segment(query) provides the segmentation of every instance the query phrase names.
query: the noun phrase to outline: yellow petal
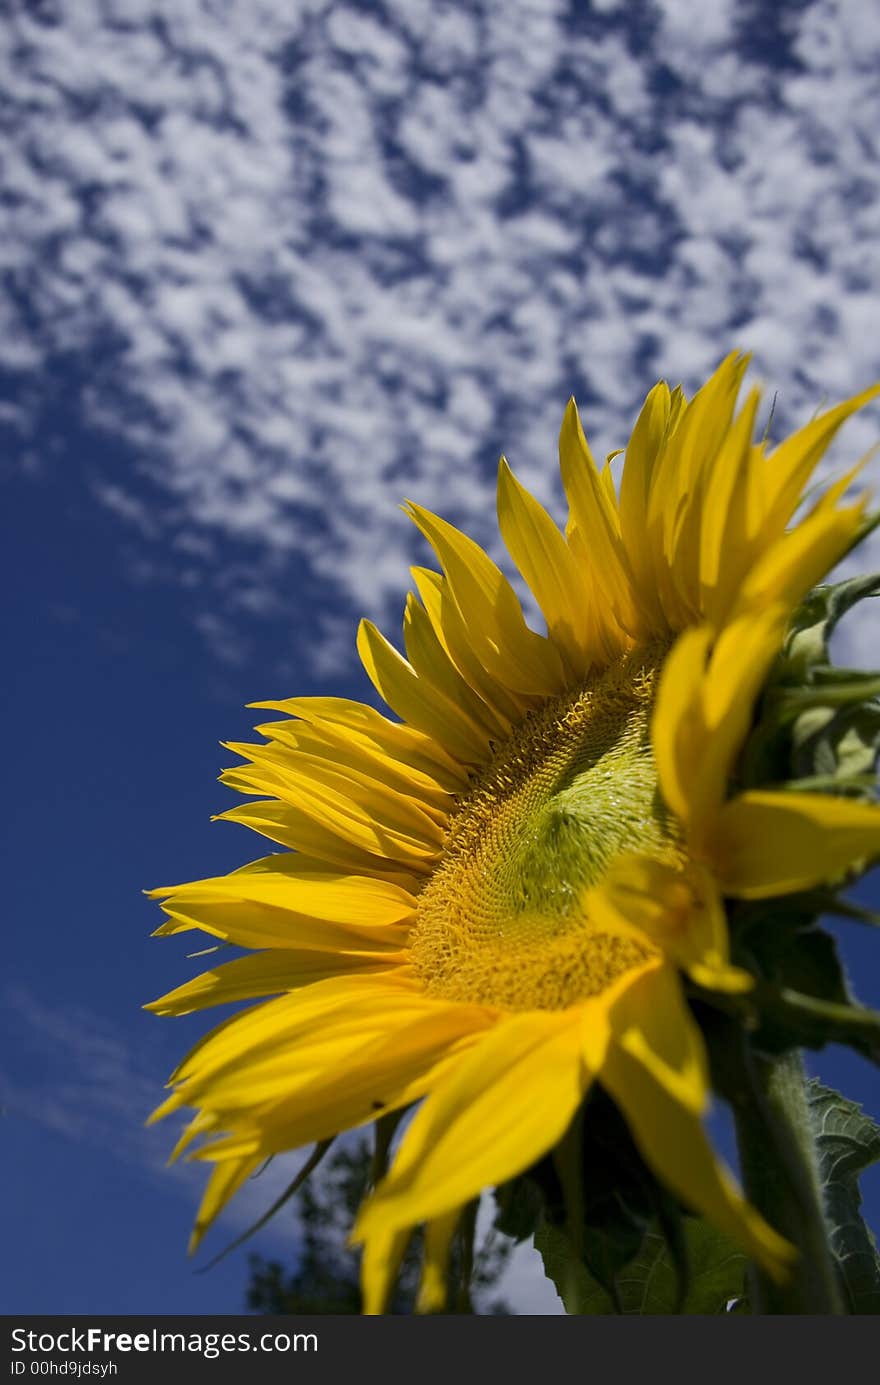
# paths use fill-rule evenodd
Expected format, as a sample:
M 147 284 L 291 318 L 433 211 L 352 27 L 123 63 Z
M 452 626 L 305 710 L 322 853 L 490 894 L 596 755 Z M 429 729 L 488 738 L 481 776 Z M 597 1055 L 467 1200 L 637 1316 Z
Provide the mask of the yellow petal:
M 851 869 L 860 869 L 880 856 L 880 806 L 819 794 L 750 791 L 731 800 L 722 808 L 708 842 L 713 865 L 725 893 L 746 898 L 760 899 L 809 889 L 821 883 L 837 881 Z
M 682 634 L 664 663 L 652 724 L 652 736 L 660 786 L 666 801 L 688 829 L 692 846 L 700 843 L 725 797 L 728 779 L 751 725 L 755 701 L 782 646 L 788 611 L 783 605 L 767 604 L 763 609 L 746 614 L 727 625 L 715 641 L 711 626 L 693 627 Z
M 359 732 L 325 723 L 309 724 L 299 719 L 262 724 L 254 729 L 272 743 L 260 749 L 264 757 L 287 767 L 296 753 L 304 753 L 338 766 L 348 766 L 360 774 L 416 801 L 425 812 L 448 811 L 455 790 L 438 780 L 435 766 L 425 758 L 419 765 L 416 756 L 390 753 L 381 743 Z M 252 753 L 256 747 L 232 742 L 223 742 L 227 747 L 250 758 L 258 758 Z
M 581 529 L 570 523 L 566 531 L 566 542 L 579 569 L 584 590 L 584 605 L 589 614 L 591 631 L 589 644 L 597 650 L 596 663 L 600 669 L 614 662 L 631 649 L 635 641 L 629 632 L 619 622 L 602 584 L 603 580 L 596 566 L 595 556 L 589 549 Z
M 234 945 L 249 948 L 286 948 L 325 952 L 365 949 L 377 954 L 392 954 L 407 943 L 408 929 L 401 925 L 365 922 L 357 926 L 331 923 L 325 920 L 295 915 L 287 911 L 254 904 L 243 905 L 187 897 L 166 902 L 163 906 L 170 917 L 168 922 L 154 932 L 154 936 L 171 936 L 196 929 Z
M 660 787 L 665 801 L 682 822 L 687 822 L 691 814 L 694 772 L 703 749 L 705 730 L 699 714 L 700 693 L 713 640 L 713 630 L 707 626 L 690 628 L 680 636 L 667 657 L 663 667 L 652 721 L 651 736 Z
M 322 757 L 291 751 L 287 765 L 262 763 L 267 747 L 241 747 L 255 757 L 255 763 L 224 771 L 220 782 L 252 792 L 274 792 L 278 798 L 310 816 L 359 849 L 394 860 L 425 859 L 435 856 L 444 839 L 444 833 L 434 817 L 413 800 L 350 767 L 332 763 Z
M 487 725 L 495 738 L 509 734 L 511 726 L 519 721 L 526 710 L 540 702 L 540 697 L 514 691 L 506 687 L 483 666 L 474 650 L 470 625 L 456 604 L 449 582 L 442 574 L 426 568 L 414 566 L 410 570 L 433 631 L 449 659 L 471 690 L 477 694 L 481 708 L 480 725 Z
M 649 507 L 648 530 L 660 579 L 661 596 L 668 599 L 670 588 L 674 594 L 671 605 L 665 606 L 667 617 L 674 629 L 684 621 L 700 618 L 700 562 L 702 529 L 711 479 L 718 471 L 719 451 L 732 431 L 752 430 L 748 408 L 737 429 L 731 427 L 737 397 L 749 358 L 733 351 L 727 357 L 689 403 L 655 470 Z
M 556 1012 L 528 1011 L 506 1017 L 461 1060 L 444 1083 L 434 1088 L 407 1131 L 391 1172 L 361 1213 L 355 1230 L 358 1237 L 372 1236 L 375 1228 L 411 1225 L 446 1213 L 474 1198 L 484 1187 L 506 1181 L 541 1157 L 562 1136 L 582 1098 L 590 1077 L 581 1055 L 583 1019 L 579 1010 Z
M 354 874 L 347 877 L 306 869 L 300 875 L 266 870 L 264 879 L 244 871 L 153 893 L 171 895 L 161 903 L 170 920 L 155 932 L 158 937 L 196 929 L 244 947 L 390 952 L 404 945 L 415 913 L 415 899 L 394 884 Z M 299 861 L 299 857 L 273 859 Z M 306 868 L 315 863 L 303 861 Z
M 649 392 L 626 448 L 620 495 L 620 527 L 640 605 L 648 613 L 652 624 L 661 631 L 667 624 L 661 607 L 647 535 L 648 505 L 654 468 L 667 435 L 671 409 L 670 392 L 665 382 L 661 381 Z
M 482 730 L 471 722 L 464 713 L 439 692 L 420 679 L 412 667 L 369 621 L 364 620 L 359 627 L 357 645 L 363 666 L 380 695 L 401 718 L 426 734 L 433 736 L 447 751 L 464 764 L 482 763 L 487 756 L 488 738 Z
M 707 1110 L 709 1087 L 708 1064 L 702 1036 L 684 1000 L 679 979 L 673 968 L 658 962 L 633 975 L 610 1004 L 608 1014 L 611 1038 L 606 1055 L 606 1064 L 619 1049 L 634 1057 L 677 1102 L 699 1116 Z M 605 1063 L 600 1074 L 604 1082 Z
M 751 975 L 729 964 L 729 940 L 725 913 L 719 891 L 710 873 L 696 861 L 667 862 L 630 852 L 614 861 L 599 885 L 587 893 L 585 900 L 586 913 L 597 928 L 652 943 L 702 985 L 736 994 L 753 988 Z
M 618 1014 L 611 1018 L 619 1033 L 619 1041 L 611 1044 L 599 1079 L 621 1108 L 645 1162 L 684 1203 L 730 1236 L 771 1274 L 779 1276 L 793 1257 L 792 1249 L 743 1198 L 721 1163 L 715 1157 L 699 1118 L 705 1103 L 705 1058 L 699 1030 L 690 1018 L 666 967 L 644 973 L 637 986 L 623 997 Z
M 767 476 L 768 506 L 762 534 L 763 542 L 768 543 L 780 535 L 800 502 L 807 484 L 817 464 L 827 450 L 836 432 L 851 415 L 863 407 L 880 393 L 880 382 L 821 415 L 783 441 L 767 458 Z
M 864 519 L 866 497 L 840 510 L 821 505 L 806 519 L 765 551 L 745 580 L 733 604 L 732 613 L 759 611 L 769 604 L 778 602 L 792 611 L 815 584 L 823 578 L 847 552 L 857 537 Z
M 753 444 L 756 417 L 761 400 L 760 390 L 753 389 L 721 445 L 704 483 L 705 492 L 699 541 L 699 609 L 713 624 L 720 625 L 735 599 L 744 575 L 752 565 L 757 551 L 756 535 L 764 509 L 763 494 L 766 464 L 761 447 Z
M 442 1081 L 493 1022 L 496 1015 L 485 1007 L 436 1001 L 422 996 L 399 997 L 383 1009 L 369 1009 L 367 1003 L 327 1016 L 285 1049 L 285 1055 L 275 1062 L 275 1055 L 248 1078 L 258 1080 L 267 1102 L 257 1118 L 248 1122 L 248 1091 L 233 1072 L 221 1087 L 213 1083 L 207 1096 L 227 1111 L 233 1105 L 253 1128 L 253 1139 L 239 1146 L 233 1138 L 205 1149 L 206 1158 L 230 1149 L 237 1153 L 249 1147 L 265 1157 L 375 1120 L 378 1113 L 406 1107 Z
M 456 1208 L 429 1223 L 425 1227 L 423 1263 L 415 1311 L 420 1314 L 441 1313 L 447 1306 L 447 1280 L 452 1242 L 463 1208 Z
M 280 994 L 310 983 L 353 971 L 366 972 L 386 971 L 405 963 L 408 954 L 401 951 L 386 953 L 363 951 L 277 949 L 259 952 L 224 964 L 199 976 L 143 1007 L 159 1015 L 183 1015 L 215 1005 Z
M 258 1165 L 259 1159 L 243 1158 L 239 1160 L 231 1160 L 217 1166 L 212 1172 L 205 1189 L 189 1243 L 189 1254 L 194 1253 L 212 1223 Z
M 506 460 L 502 458 L 499 465 L 497 499 L 499 527 L 510 555 L 531 590 L 546 621 L 550 637 L 563 653 L 570 674 L 581 677 L 600 654 L 591 638 L 588 596 L 582 576 L 562 533 L 542 506 L 516 479 Z
M 418 677 L 441 693 L 454 705 L 466 712 L 470 721 L 479 726 L 487 737 L 498 737 L 509 731 L 510 723 L 496 712 L 491 703 L 486 703 L 462 675 L 438 637 L 427 612 L 415 596 L 408 593 L 404 618 L 404 639 L 407 656 Z
M 450 792 L 457 792 L 467 777 L 458 761 L 446 753 L 435 739 L 411 726 L 389 720 L 367 704 L 339 697 L 302 696 L 278 701 L 250 703 L 250 707 L 276 710 L 320 728 L 325 735 L 334 734 L 338 739 L 345 731 L 357 742 L 376 748 L 393 759 L 411 765 L 435 779 Z
M 361 1265 L 362 1311 L 364 1315 L 381 1315 L 386 1312 L 396 1283 L 398 1272 L 411 1236 L 411 1230 L 407 1229 L 383 1233 L 379 1232 L 371 1237 L 364 1247 Z
M 424 834 L 428 841 L 436 840 L 445 828 L 452 799 L 448 794 L 424 792 L 420 786 L 375 758 L 370 759 L 356 750 L 329 746 L 320 738 L 311 738 L 306 730 L 297 744 L 294 734 L 285 741 L 278 737 L 270 743 L 223 742 L 224 747 L 249 760 L 249 764 L 228 767 L 219 777 L 221 782 L 246 794 L 274 793 L 282 800 L 298 805 L 302 800 L 301 788 L 305 784 L 306 796 L 318 790 L 345 783 L 351 803 L 368 809 L 380 822 L 384 817 L 410 835 Z
M 408 502 L 405 510 L 435 550 L 460 611 L 468 622 L 473 648 L 485 668 L 506 687 L 519 692 L 552 695 L 563 690 L 564 676 L 559 654 L 552 643 L 529 629 L 514 590 L 498 568 L 475 542 L 448 523 L 420 506 Z
M 645 621 L 635 602 L 632 578 L 620 533 L 620 520 L 617 507 L 603 484 L 584 435 L 576 405 L 572 398 L 567 406 L 559 438 L 560 464 L 564 488 L 569 502 L 572 530 L 580 535 L 578 550 L 582 558 L 588 561 L 601 591 L 614 613 L 617 623 L 632 636 L 638 636 Z
M 404 865 L 389 858 L 374 855 L 335 833 L 332 829 L 291 803 L 268 799 L 239 805 L 216 815 L 212 820 L 235 822 L 247 826 L 281 845 L 322 861 L 330 868 L 337 866 L 356 874 L 383 876 L 405 870 L 423 875 L 430 869 L 429 861 L 410 856 Z
M 168 1159 L 169 1166 L 176 1162 L 182 1153 L 200 1136 L 210 1134 L 217 1129 L 216 1119 L 211 1113 L 199 1112 L 184 1128 Z M 166 1113 L 177 1109 L 177 1105 L 168 1104 L 168 1112 L 163 1104 L 157 1111 L 153 1112 L 147 1124 L 151 1124 L 163 1118 Z
M 419 880 L 411 876 L 392 874 L 386 879 L 335 872 L 320 861 L 300 854 L 279 854 L 262 858 L 228 874 L 148 891 L 149 896 L 244 901 L 271 906 L 302 916 L 349 926 L 409 923 L 414 915 Z
M 224 1021 L 196 1043 L 172 1075 L 172 1081 L 179 1087 L 185 1082 L 191 1082 L 190 1094 L 195 1095 L 207 1082 L 229 1066 L 240 1066 L 266 1051 L 274 1052 L 282 1042 L 314 1029 L 318 1023 L 330 1021 L 340 1012 L 359 1017 L 373 1013 L 409 1011 L 421 998 L 421 991 L 406 970 L 378 977 L 354 975 L 332 978 L 252 1007 Z

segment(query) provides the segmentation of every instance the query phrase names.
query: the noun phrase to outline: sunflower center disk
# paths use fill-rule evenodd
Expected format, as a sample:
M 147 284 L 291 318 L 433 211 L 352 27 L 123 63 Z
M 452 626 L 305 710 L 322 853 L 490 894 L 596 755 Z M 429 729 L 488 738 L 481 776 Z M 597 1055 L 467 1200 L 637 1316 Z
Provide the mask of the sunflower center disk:
M 428 992 L 451 999 L 497 1005 L 511 1009 L 557 1009 L 604 990 L 617 976 L 646 959 L 649 947 L 599 930 L 589 922 L 583 901 L 586 889 L 597 884 L 614 858 L 631 850 L 665 858 L 675 846 L 675 829 L 661 802 L 649 736 L 650 715 L 662 649 L 635 651 L 581 688 L 529 715 L 514 731 L 459 804 L 451 820 L 444 857 L 422 893 L 411 939 L 412 960 Z

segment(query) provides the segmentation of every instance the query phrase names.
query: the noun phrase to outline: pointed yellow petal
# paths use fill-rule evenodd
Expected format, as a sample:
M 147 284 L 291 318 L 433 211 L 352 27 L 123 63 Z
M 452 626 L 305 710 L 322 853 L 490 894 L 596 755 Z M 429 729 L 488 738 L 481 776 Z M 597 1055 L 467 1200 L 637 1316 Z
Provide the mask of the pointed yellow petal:
M 682 634 L 665 661 L 652 722 L 652 737 L 660 784 L 665 800 L 688 829 L 693 846 L 700 842 L 725 797 L 727 782 L 750 725 L 755 701 L 782 646 L 788 611 L 784 606 L 770 604 L 731 622 L 713 644 L 713 630 L 710 626 L 693 627 Z
M 482 704 L 480 724 L 489 726 L 493 738 L 505 737 L 528 709 L 538 704 L 540 697 L 513 691 L 503 685 L 482 665 L 473 648 L 470 624 L 455 602 L 449 582 L 443 575 L 432 570 L 416 566 L 410 569 L 418 592 L 434 633 L 449 659 Z
M 532 592 L 545 618 L 550 637 L 564 654 L 569 672 L 581 677 L 600 654 L 590 636 L 588 594 L 574 558 L 561 532 L 537 500 L 518 481 L 503 456 L 499 464 L 497 499 L 499 527 L 510 555 Z
M 699 714 L 700 693 L 714 634 L 709 626 L 690 628 L 680 635 L 663 666 L 652 722 L 651 735 L 659 782 L 665 801 L 682 822 L 687 822 L 690 814 L 694 772 L 702 752 L 705 733 Z
M 314 1026 L 348 1010 L 353 1016 L 398 1012 L 402 1012 L 421 1000 L 421 991 L 406 970 L 380 976 L 350 975 L 320 981 L 309 987 L 251 1007 L 221 1023 L 195 1044 L 171 1077 L 178 1088 L 185 1082 L 192 1082 L 190 1093 L 194 1094 L 230 1064 L 237 1068 L 263 1051 L 275 1052 L 281 1042 L 309 1031 Z
M 422 1271 L 416 1304 L 416 1312 L 420 1314 L 442 1313 L 447 1305 L 447 1280 L 452 1242 L 463 1209 L 459 1207 L 427 1223 L 426 1227 Z
M 259 1119 L 259 1144 L 262 1154 L 274 1154 L 376 1119 L 378 1112 L 395 1110 L 418 1100 L 451 1070 L 495 1021 L 495 1014 L 486 1007 L 447 1003 L 422 997 L 402 997 L 371 1017 L 364 1011 L 360 1044 L 342 1064 L 335 1064 L 333 1080 L 327 1080 L 332 1065 L 319 1052 L 319 1043 L 329 1043 L 334 1031 L 327 1027 L 327 1040 L 316 1032 L 308 1035 L 308 1046 L 315 1052 L 316 1064 L 309 1065 L 309 1052 L 300 1039 L 288 1062 L 287 1089 Z M 290 1083 L 290 1061 L 303 1063 L 302 1082 Z M 347 1043 L 350 1016 L 341 1012 L 334 1024 L 342 1025 L 342 1035 Z
M 619 1040 L 611 1044 L 599 1078 L 621 1108 L 645 1162 L 684 1203 L 730 1236 L 767 1271 L 778 1276 L 794 1256 L 791 1248 L 741 1196 L 728 1173 L 715 1157 L 700 1121 L 706 1095 L 705 1057 L 700 1033 L 685 1006 L 677 983 L 666 967 L 645 973 L 623 998 L 612 1020 Z
M 253 763 L 224 771 L 220 781 L 248 792 L 274 792 L 281 800 L 313 816 L 318 823 L 330 826 L 337 834 L 354 845 L 373 854 L 397 858 L 433 856 L 444 839 L 444 830 L 438 823 L 437 814 L 410 797 L 342 762 L 280 747 L 236 744 L 237 753 L 250 755 Z
M 821 415 L 783 441 L 766 460 L 768 501 L 762 534 L 765 544 L 779 536 L 800 502 L 807 484 L 817 464 L 827 450 L 836 432 L 848 418 L 880 394 L 880 382 Z
M 659 546 L 679 608 L 691 621 L 700 618 L 700 570 L 702 530 L 712 480 L 726 461 L 722 444 L 734 434 L 734 458 L 743 449 L 736 445 L 744 433 L 750 438 L 754 415 L 750 407 L 743 412 L 737 425 L 733 424 L 734 409 L 749 358 L 733 352 L 723 361 L 687 407 L 658 467 L 649 508 L 649 532 L 659 537 Z M 666 615 L 675 624 L 671 609 Z
M 726 894 L 757 899 L 809 889 L 821 883 L 837 881 L 850 870 L 880 857 L 880 806 L 819 794 L 750 791 L 731 800 L 722 808 L 708 842 L 715 870 Z
M 707 1109 L 709 1097 L 708 1063 L 702 1036 L 684 1000 L 679 980 L 673 968 L 658 962 L 639 971 L 613 1000 L 609 1008 L 609 1021 L 612 1038 L 605 1057 L 609 1062 L 615 1050 L 621 1050 L 635 1058 L 665 1089 L 680 1104 L 699 1116 Z M 604 1081 L 605 1064 L 599 1077 Z
M 408 923 L 413 918 L 420 881 L 412 876 L 389 873 L 390 878 L 383 879 L 333 871 L 324 863 L 300 854 L 278 854 L 262 858 L 228 874 L 152 890 L 148 897 L 174 896 L 178 901 L 188 899 L 246 901 L 282 909 L 301 916 L 354 927 L 365 925 L 372 929 L 381 924 Z
M 760 390 L 753 389 L 723 442 L 706 479 L 699 540 L 699 609 L 716 627 L 725 618 L 755 557 L 758 517 L 763 510 L 763 488 L 766 464 L 761 448 L 753 444 L 756 418 L 761 399 Z
M 445 749 L 463 764 L 481 764 L 487 756 L 488 738 L 483 731 L 472 723 L 463 712 L 430 685 L 421 680 L 412 667 L 369 621 L 361 621 L 358 633 L 358 649 L 364 668 L 379 693 L 390 707 L 405 721 L 438 740 Z
M 369 949 L 377 953 L 393 953 L 406 944 L 409 929 L 403 924 L 371 923 L 368 918 L 357 924 L 339 924 L 252 902 L 242 903 L 181 893 L 162 905 L 171 920 L 157 934 L 167 936 L 196 929 L 235 945 L 250 948 L 289 948 L 321 952 Z
M 581 1054 L 583 1017 L 579 1010 L 556 1012 L 525 1011 L 505 1018 L 475 1047 L 468 1052 L 441 1086 L 434 1088 L 407 1131 L 391 1172 L 362 1212 L 355 1231 L 358 1237 L 371 1235 L 375 1229 L 407 1226 L 446 1213 L 475 1197 L 484 1187 L 505 1181 L 533 1163 L 557 1142 L 570 1122 L 590 1080 Z
M 399 995 L 381 1008 L 369 1008 L 366 998 L 355 1007 L 328 1014 L 287 1046 L 279 1062 L 274 1057 L 248 1078 L 278 1085 L 255 1121 L 255 1150 L 266 1156 L 375 1120 L 377 1114 L 411 1104 L 444 1079 L 496 1018 L 494 1012 L 479 1006 L 440 1002 L 419 994 Z M 232 1072 L 215 1095 L 220 1106 L 239 1101 L 247 1116 L 247 1089 Z
M 744 581 L 733 606 L 732 616 L 741 611 L 760 610 L 770 603 L 780 603 L 792 611 L 813 586 L 824 577 L 847 552 L 857 537 L 864 518 L 866 498 L 839 510 L 820 505 L 809 517 L 767 549 Z
M 459 1040 L 463 1025 L 468 1036 L 474 1027 L 470 1016 L 457 1016 L 443 1027 L 418 994 L 397 994 L 381 1010 L 373 998 L 363 994 L 353 997 L 346 1009 L 338 1005 L 316 1008 L 312 1020 L 294 1016 L 280 1032 L 273 1046 L 261 1042 L 237 1057 L 209 1070 L 203 1065 L 180 1085 L 180 1097 L 188 1105 L 198 1105 L 218 1113 L 220 1126 L 234 1130 L 241 1126 L 255 1133 L 260 1152 L 267 1155 L 335 1135 L 342 1129 L 374 1119 L 379 1108 L 398 1106 L 411 1084 L 451 1045 L 450 1032 Z M 201 1151 L 209 1159 L 228 1155 L 230 1145 L 224 1139 Z M 388 1055 L 384 1069 L 371 1058 L 377 1047 Z M 413 1041 L 434 1023 L 431 1033 L 422 1045 Z M 347 1074 L 341 1085 L 335 1080 L 341 1071 Z
M 338 766 L 349 767 L 359 774 L 415 801 L 425 812 L 448 811 L 455 790 L 438 781 L 434 766 L 425 758 L 420 765 L 414 755 L 390 754 L 382 745 L 358 732 L 324 723 L 312 724 L 294 720 L 260 725 L 255 729 L 272 743 L 261 749 L 264 757 L 283 766 L 292 764 L 291 757 L 297 753 L 304 753 Z M 252 746 L 226 741 L 226 747 L 251 758 Z
M 668 862 L 633 853 L 617 858 L 598 885 L 587 894 L 584 903 L 589 917 L 597 928 L 648 942 L 660 949 L 702 985 L 737 994 L 751 989 L 754 981 L 748 973 L 729 965 L 729 942 L 726 918 L 720 894 L 710 873 L 696 861 Z
M 644 620 L 635 603 L 632 578 L 620 533 L 620 520 L 616 504 L 602 481 L 585 438 L 575 402 L 571 398 L 565 413 L 559 439 L 560 464 L 563 483 L 570 507 L 572 528 L 580 535 L 579 551 L 584 556 L 588 555 L 593 573 L 620 626 L 635 637 L 640 633 Z
M 240 823 L 284 846 L 324 862 L 328 868 L 339 867 L 356 874 L 383 876 L 404 870 L 423 875 L 430 869 L 429 862 L 410 856 L 404 865 L 370 853 L 338 835 L 313 816 L 290 803 L 269 799 L 240 805 L 216 815 L 214 820 Z
M 652 473 L 646 528 L 658 590 L 666 618 L 673 629 L 679 629 L 699 618 L 698 578 L 700 521 L 702 516 L 706 477 L 730 422 L 747 360 L 734 351 L 727 357 L 689 403 L 683 406 L 675 430 L 670 432 Z
M 160 1015 L 183 1015 L 215 1005 L 279 994 L 313 982 L 353 971 L 380 972 L 395 968 L 408 960 L 405 952 L 380 953 L 363 951 L 277 949 L 264 951 L 229 962 L 199 976 L 145 1006 L 147 1010 Z
M 203 1112 L 196 1115 L 183 1130 L 168 1159 L 169 1166 L 176 1162 L 182 1154 L 198 1136 L 208 1134 L 216 1129 L 216 1119 L 212 1114 Z M 154 1123 L 163 1117 L 166 1112 L 163 1105 L 152 1114 L 147 1123 L 149 1125 Z M 178 1109 L 177 1103 L 171 1109 Z
M 655 628 L 662 630 L 666 623 L 660 603 L 647 535 L 648 504 L 654 467 L 666 438 L 671 412 L 670 392 L 665 382 L 661 381 L 648 394 L 625 451 L 625 461 L 620 492 L 620 527 L 640 605 L 646 612 Z
M 231 1160 L 219 1165 L 212 1171 L 205 1190 L 189 1243 L 189 1254 L 194 1253 L 212 1223 L 258 1165 L 259 1159 L 243 1158 L 239 1160 Z
M 324 735 L 333 734 L 337 740 L 344 731 L 359 742 L 377 748 L 390 757 L 415 767 L 434 779 L 450 792 L 457 792 L 467 777 L 458 761 L 449 755 L 434 738 L 410 726 L 389 720 L 367 704 L 338 697 L 302 696 L 279 701 L 250 703 L 251 707 L 275 710 L 318 727 Z
M 425 609 L 413 594 L 408 593 L 404 618 L 404 639 L 407 657 L 421 680 L 436 689 L 454 705 L 466 712 L 470 721 L 479 726 L 486 736 L 498 738 L 510 730 L 510 724 L 496 713 L 491 704 L 487 704 L 461 674 L 439 639 Z
M 484 667 L 506 687 L 518 692 L 552 695 L 563 690 L 564 676 L 559 654 L 551 642 L 528 628 L 518 599 L 511 585 L 492 561 L 474 541 L 437 516 L 410 502 L 405 509 L 436 552 L 459 610 L 468 622 L 474 650 Z
M 387 1233 L 377 1232 L 364 1246 L 361 1268 L 362 1309 L 363 1315 L 382 1315 L 387 1311 L 399 1270 L 411 1236 L 411 1229 Z

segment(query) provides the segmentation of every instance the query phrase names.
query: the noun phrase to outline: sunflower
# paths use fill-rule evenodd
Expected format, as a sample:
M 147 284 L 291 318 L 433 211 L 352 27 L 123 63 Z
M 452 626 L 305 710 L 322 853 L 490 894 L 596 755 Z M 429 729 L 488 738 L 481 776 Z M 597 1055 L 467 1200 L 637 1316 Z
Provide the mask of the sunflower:
M 182 1061 L 157 1116 L 186 1107 L 196 1110 L 177 1147 L 212 1165 L 192 1244 L 263 1160 L 416 1105 L 389 1170 L 363 1205 L 353 1234 L 362 1244 L 365 1311 L 381 1312 L 413 1228 L 424 1227 L 423 1310 L 439 1307 L 451 1239 L 463 1210 L 484 1188 L 505 1184 L 558 1146 L 596 1083 L 616 1104 L 647 1167 L 685 1205 L 731 1237 L 769 1275 L 784 1276 L 792 1248 L 746 1200 L 712 1148 L 702 1123 L 711 1094 L 705 1042 L 684 994 L 688 980 L 719 996 L 748 992 L 753 976 L 731 963 L 725 900 L 772 898 L 817 886 L 880 854 L 880 808 L 851 798 L 771 789 L 735 790 L 734 769 L 796 605 L 865 531 L 865 501 L 846 499 L 852 471 L 806 506 L 803 493 L 838 427 L 878 391 L 870 390 L 819 416 L 771 450 L 754 440 L 760 392 L 754 388 L 736 411 L 747 359 L 732 353 L 691 400 L 661 381 L 649 393 L 626 447 L 619 493 L 610 466 L 594 462 L 572 400 L 560 432 L 561 475 L 570 512 L 564 534 L 501 459 L 497 510 L 502 539 L 546 622 L 546 635 L 529 628 L 515 590 L 482 548 L 443 519 L 413 503 L 404 508 L 435 552 L 441 571 L 415 567 L 403 623 L 406 658 L 366 620 L 357 641 L 364 668 L 396 720 L 354 700 L 315 696 L 252 704 L 284 715 L 257 728 L 263 743 L 228 745 L 246 762 L 220 778 L 253 801 L 220 814 L 288 848 L 225 875 L 161 890 L 165 936 L 193 929 L 253 951 L 197 977 L 147 1007 L 175 1015 L 226 1002 L 265 998 L 217 1027 Z

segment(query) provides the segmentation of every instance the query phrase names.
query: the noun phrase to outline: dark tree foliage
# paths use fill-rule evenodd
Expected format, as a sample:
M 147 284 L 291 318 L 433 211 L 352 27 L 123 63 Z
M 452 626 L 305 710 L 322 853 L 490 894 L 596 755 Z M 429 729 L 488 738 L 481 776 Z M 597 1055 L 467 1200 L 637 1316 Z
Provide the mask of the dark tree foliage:
M 299 1257 L 294 1270 L 287 1270 L 280 1262 L 255 1255 L 249 1256 L 250 1276 L 245 1298 L 250 1311 L 263 1314 L 358 1314 L 361 1310 L 358 1250 L 347 1246 L 348 1233 L 368 1184 L 371 1158 L 366 1140 L 358 1145 L 340 1148 L 325 1161 L 297 1195 Z M 475 1252 L 469 1287 L 462 1284 L 462 1246 L 455 1244 L 451 1263 L 449 1312 L 507 1314 L 512 1310 L 490 1293 L 505 1265 L 512 1245 L 507 1238 L 491 1232 Z M 404 1259 L 390 1311 L 399 1315 L 413 1312 L 421 1257 L 420 1237 L 415 1236 Z

